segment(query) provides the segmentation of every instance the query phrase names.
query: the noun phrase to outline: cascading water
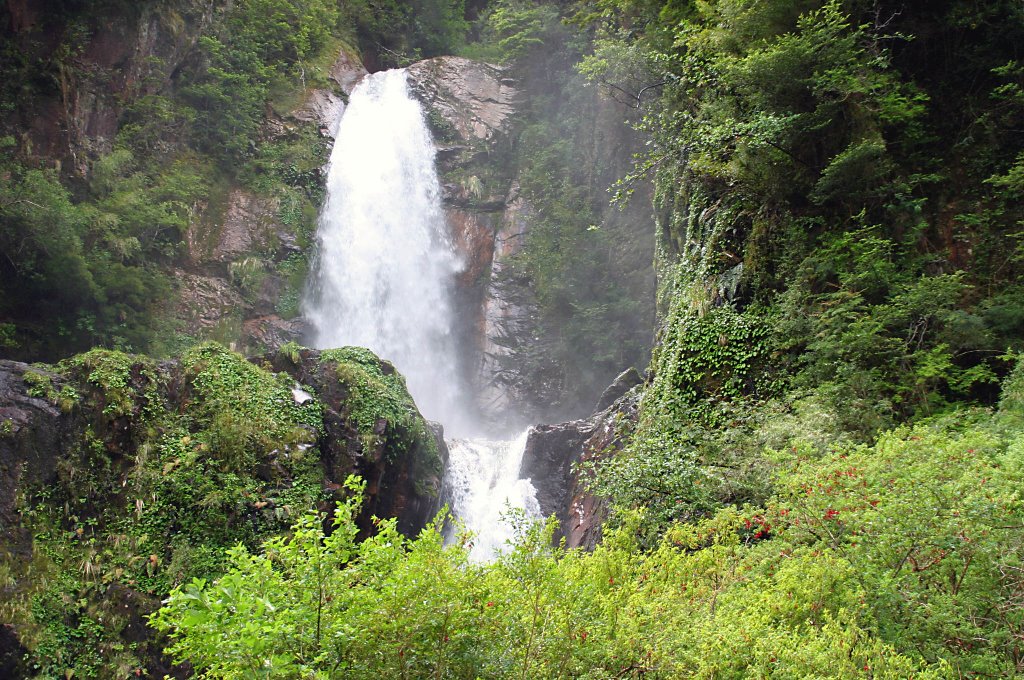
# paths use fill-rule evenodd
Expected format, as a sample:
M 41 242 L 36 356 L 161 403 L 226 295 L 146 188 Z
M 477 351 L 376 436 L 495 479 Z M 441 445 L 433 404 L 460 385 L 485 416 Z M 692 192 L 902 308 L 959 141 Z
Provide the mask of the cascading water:
M 445 481 L 446 493 L 457 515 L 475 535 L 469 557 L 479 560 L 492 558 L 514 534 L 514 527 L 503 521 L 503 516 L 509 508 L 522 509 L 528 518 L 539 518 L 541 514 L 534 487 L 529 479 L 519 479 L 518 474 L 529 430 L 510 440 L 492 440 L 481 438 L 448 441 L 450 454 L 448 474 Z
M 370 348 L 405 374 L 409 390 L 425 416 L 442 423 L 448 432 L 463 437 L 474 432 L 466 390 L 462 389 L 453 325 L 452 285 L 461 265 L 450 240 L 441 205 L 441 191 L 434 163 L 435 150 L 420 104 L 409 95 L 404 69 L 367 75 L 355 88 L 339 125 L 329 164 L 326 199 L 318 229 L 319 250 L 303 309 L 314 331 L 313 345 L 324 348 L 354 345 Z M 460 439 L 450 440 L 451 455 L 445 493 L 454 513 L 477 537 L 472 555 L 482 560 L 491 557 L 509 532 L 498 525 L 499 514 L 506 504 L 525 509 L 531 517 L 539 514 L 529 481 L 517 479 L 525 438 L 525 434 L 514 440 Z
M 411 392 L 427 417 L 454 426 L 461 411 L 452 331 L 453 321 L 449 285 L 460 266 L 447 235 L 440 200 L 440 188 L 434 165 L 434 147 L 419 104 L 409 96 L 404 71 L 394 70 L 367 76 L 355 89 L 339 126 L 329 165 L 326 199 L 318 231 L 319 248 L 315 282 L 305 308 L 319 347 L 364 346 L 396 364 L 405 377 Z

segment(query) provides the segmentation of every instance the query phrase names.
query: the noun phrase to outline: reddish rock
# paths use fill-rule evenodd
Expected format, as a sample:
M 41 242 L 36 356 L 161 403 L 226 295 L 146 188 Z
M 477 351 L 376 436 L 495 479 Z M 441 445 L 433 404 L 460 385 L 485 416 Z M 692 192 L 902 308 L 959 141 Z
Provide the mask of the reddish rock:
M 17 126 L 27 132 L 21 140 L 24 152 L 31 155 L 47 157 L 67 173 L 80 177 L 88 176 L 92 161 L 111 150 L 122 113 L 139 95 L 163 91 L 168 87 L 172 73 L 180 67 L 191 51 L 202 28 L 212 20 L 213 6 L 202 3 L 184 3 L 177 10 L 142 4 L 134 11 L 102 10 L 86 15 L 83 34 L 69 36 L 72 26 L 44 2 L 8 1 L 10 39 L 17 49 L 39 60 L 52 59 L 63 44 L 69 41 L 77 48 L 60 74 L 52 92 L 40 92 L 35 100 L 18 112 L 21 120 Z
M 300 319 L 286 320 L 276 315 L 266 315 L 247 320 L 243 323 L 241 343 L 243 351 L 248 352 L 266 351 L 276 349 L 287 342 L 296 341 L 301 338 L 306 329 L 304 322 Z
M 234 319 L 238 322 L 245 307 L 245 302 L 239 292 L 233 288 L 225 278 L 192 273 L 176 269 L 173 273 L 178 290 L 178 299 L 173 318 L 182 320 L 187 333 L 201 337 L 207 336 L 213 329 Z
M 460 287 L 469 287 L 476 286 L 488 279 L 495 248 L 494 220 L 490 216 L 449 207 L 445 212 L 453 243 L 462 263 L 462 267 L 456 278 L 456 284 Z
M 6 4 L 9 15 L 9 28 L 14 34 L 26 32 L 34 28 L 39 22 L 41 8 L 38 3 L 30 0 L 8 0 Z

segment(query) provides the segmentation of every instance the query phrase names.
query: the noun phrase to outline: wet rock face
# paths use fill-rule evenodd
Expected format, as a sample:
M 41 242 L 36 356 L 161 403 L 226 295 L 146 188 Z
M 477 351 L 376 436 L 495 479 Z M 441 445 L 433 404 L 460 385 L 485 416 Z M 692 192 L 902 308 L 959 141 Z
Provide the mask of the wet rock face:
M 618 375 L 612 383 L 605 390 L 600 397 L 597 404 L 594 409 L 595 413 L 603 411 L 609 407 L 631 390 L 634 387 L 643 383 L 643 379 L 639 372 L 634 368 L 630 367 Z
M 174 3 L 174 7 L 161 7 L 151 3 L 137 3 L 131 11 L 111 12 L 91 17 L 82 36 L 67 36 L 72 27 L 61 24 L 63 7 L 53 0 L 8 0 L 10 40 L 24 53 L 41 60 L 52 59 L 65 40 L 72 39 L 77 52 L 71 56 L 68 72 L 62 75 L 53 93 L 40 98 L 33 109 L 19 112 L 24 118 L 17 127 L 27 131 L 33 154 L 52 159 L 72 175 L 86 177 L 92 160 L 110 151 L 125 107 L 140 96 L 160 92 L 166 88 L 172 75 L 186 60 L 203 28 L 213 20 L 213 3 L 185 0 Z
M 533 428 L 528 436 L 520 469 L 520 478 L 529 478 L 536 490 L 536 496 L 543 516 L 556 515 L 563 530 L 568 526 L 568 505 L 565 501 L 572 485 L 573 478 L 571 467 L 582 455 L 583 447 L 594 431 L 595 424 L 587 420 L 579 420 L 555 425 L 541 425 Z
M 444 56 L 417 62 L 408 68 L 409 83 L 413 91 L 436 117 L 431 120 L 436 129 L 450 126 L 452 132 L 462 143 L 486 142 L 509 133 L 518 95 L 517 91 L 501 67 L 458 57 Z
M 494 283 L 496 274 L 521 243 L 521 235 L 528 229 L 522 218 L 524 211 L 513 181 L 509 160 L 515 137 L 515 115 L 521 94 L 501 67 L 457 57 L 440 57 L 415 63 L 407 69 L 410 91 L 423 102 L 438 151 L 437 160 L 448 227 L 463 266 L 455 281 L 455 301 L 461 325 L 454 330 L 467 358 L 462 368 L 466 383 L 474 386 L 483 418 L 499 426 L 509 403 L 494 381 L 497 364 L 488 357 L 501 350 L 494 340 L 502 330 L 503 319 L 513 313 Z
M 579 462 L 588 462 L 596 458 L 614 455 L 619 451 L 636 425 L 641 391 L 638 385 L 628 391 L 610 406 L 595 417 L 596 425 L 581 450 Z M 566 523 L 563 530 L 566 537 L 567 545 L 592 550 L 601 539 L 601 526 L 607 515 L 607 504 L 605 500 L 590 493 L 578 475 L 572 474 L 568 492 L 564 499 L 568 506 Z
M 230 340 L 239 351 L 256 353 L 274 349 L 301 336 L 304 329 L 301 319 L 282 316 L 279 312 L 280 302 L 287 290 L 296 297 L 295 283 L 282 274 L 282 264 L 291 258 L 306 259 L 294 225 L 284 223 L 280 199 L 235 186 L 228 192 L 225 204 L 192 223 L 186 236 L 187 270 L 176 276 L 180 296 L 175 315 L 189 335 Z M 303 126 L 315 125 L 326 144 L 332 140 L 346 106 L 347 96 L 367 72 L 357 57 L 343 50 L 338 54 L 330 70 L 331 87 L 309 90 L 300 106 L 286 115 L 273 115 L 264 124 L 259 143 L 270 143 L 296 135 Z
M 514 182 L 498 229 L 494 236 L 494 253 L 490 266 L 490 274 L 480 314 L 481 331 L 479 337 L 482 346 L 479 367 L 475 376 L 482 402 L 487 405 L 491 418 L 499 422 L 502 414 L 514 411 L 509 392 L 495 379 L 502 369 L 502 359 L 509 354 L 509 349 L 501 340 L 524 336 L 524 324 L 529 314 L 515 299 L 515 291 L 506 290 L 502 284 L 502 273 L 512 257 L 522 250 L 534 213 L 533 206 L 519 195 L 518 184 Z
M 17 492 L 27 484 L 43 484 L 54 473 L 56 461 L 71 439 L 74 425 L 68 417 L 46 399 L 33 395 L 25 380 L 25 374 L 30 372 L 45 376 L 59 386 L 61 381 L 57 376 L 20 362 L 0 360 L 0 537 L 12 542 L 17 550 L 24 549 L 23 539 L 27 539 L 30 550 L 31 537 L 19 535 L 20 518 L 16 506 Z
M 635 425 L 640 397 L 639 382 L 622 392 L 623 385 L 633 380 L 626 370 L 606 391 L 606 395 L 619 391 L 619 397 L 604 409 L 585 419 L 554 425 L 538 426 L 531 431 L 525 449 L 519 477 L 529 477 L 537 491 L 537 499 L 544 516 L 555 514 L 559 522 L 556 540 L 564 537 L 568 548 L 593 549 L 601 539 L 601 525 L 608 513 L 605 500 L 588 493 L 584 483 L 573 469 L 577 463 L 589 461 L 601 456 L 614 455 Z

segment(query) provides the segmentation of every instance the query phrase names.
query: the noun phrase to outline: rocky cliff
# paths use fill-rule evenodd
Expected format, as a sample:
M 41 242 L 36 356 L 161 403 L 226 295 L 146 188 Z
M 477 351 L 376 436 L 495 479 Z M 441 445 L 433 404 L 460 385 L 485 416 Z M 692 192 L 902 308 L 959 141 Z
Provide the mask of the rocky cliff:
M 174 271 L 180 297 L 173 313 L 189 336 L 232 342 L 240 351 L 256 354 L 300 338 L 305 330 L 299 306 L 312 249 L 318 205 L 299 206 L 290 194 L 272 189 L 259 192 L 248 186 L 236 185 L 229 188 L 222 204 L 211 208 L 192 222 L 186 236 L 187 256 L 183 265 Z M 285 144 L 304 136 L 319 141 L 320 160 L 325 163 L 349 93 L 367 72 L 356 55 L 341 48 L 328 72 L 330 87 L 306 89 L 299 107 L 281 115 L 272 113 L 265 122 L 259 145 Z M 323 181 L 320 167 L 315 169 L 313 181 L 318 184 Z M 295 215 L 296 209 L 305 209 L 305 214 Z
M 178 0 L 172 3 L 136 3 L 116 11 L 97 13 L 93 21 L 78 19 L 59 0 L 7 0 L 0 10 L 0 28 L 24 63 L 36 62 L 54 81 L 56 88 L 23 100 L 14 113 L 13 127 L 21 131 L 21 144 L 32 156 L 52 162 L 70 178 L 87 178 L 94 160 L 111 151 L 126 107 L 142 96 L 165 91 L 174 72 L 181 68 L 204 30 L 214 18 L 214 3 L 197 0 Z
M 506 393 L 496 385 L 494 354 L 504 351 L 495 341 L 502 331 L 502 321 L 513 317 L 514 306 L 497 284 L 499 271 L 521 247 L 529 226 L 530 207 L 520 195 L 514 177 L 514 153 L 517 130 L 515 118 L 523 96 L 505 68 L 457 57 L 439 57 L 414 64 L 408 68 L 412 88 L 426 108 L 438 148 L 437 165 L 441 176 L 446 216 L 454 243 L 462 258 L 463 268 L 457 279 L 456 295 L 461 325 L 457 332 L 469 358 L 464 367 L 467 381 L 479 397 L 480 417 L 497 425 L 508 425 L 510 402 Z

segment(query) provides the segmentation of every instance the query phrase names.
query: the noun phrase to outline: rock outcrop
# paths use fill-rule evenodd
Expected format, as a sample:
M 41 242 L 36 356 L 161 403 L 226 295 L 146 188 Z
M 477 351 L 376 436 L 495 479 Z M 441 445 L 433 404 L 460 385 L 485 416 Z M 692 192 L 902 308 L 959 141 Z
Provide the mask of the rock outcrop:
M 55 405 L 42 396 L 26 382 L 25 375 L 30 372 L 60 387 L 61 376 L 42 369 L 35 369 L 22 362 L 0 361 L 0 533 L 0 539 L 9 544 L 23 547 L 25 542 L 16 501 L 19 492 L 27 485 L 44 483 L 56 468 L 56 461 L 68 444 L 77 425 Z
M 111 151 L 124 109 L 140 96 L 159 93 L 166 88 L 173 74 L 187 59 L 203 30 L 214 18 L 214 4 L 195 0 L 182 0 L 164 5 L 140 3 L 130 11 L 110 12 L 86 24 L 64 25 L 64 8 L 55 3 L 35 0 L 6 0 L 10 40 L 26 58 L 59 63 L 56 91 L 17 113 L 23 118 L 17 127 L 25 132 L 22 142 L 34 156 L 46 158 L 71 176 L 87 176 L 92 160 Z
M 471 145 L 481 142 L 490 142 L 509 134 L 518 95 L 512 80 L 506 77 L 504 68 L 459 57 L 446 56 L 420 61 L 410 66 L 407 71 L 412 89 L 433 114 L 432 123 L 444 134 L 446 124 L 452 133 L 444 136 L 457 138 L 461 143 Z
M 380 421 L 375 426 L 381 432 L 365 433 L 348 417 L 352 407 L 346 402 L 352 392 L 337 375 L 337 361 L 325 359 L 320 352 L 302 348 L 292 354 L 274 353 L 251 360 L 289 376 L 322 401 L 325 415 L 317 446 L 323 460 L 325 489 L 336 488 L 351 473 L 368 480 L 364 525 L 371 516 L 399 517 L 401 529 L 413 535 L 437 513 L 441 479 L 439 468 L 417 478 L 413 468 L 419 458 L 427 455 L 422 442 L 396 456 L 392 440 L 382 435 L 388 424 Z M 130 413 L 112 420 L 73 403 L 60 404 L 60 391 L 67 386 L 73 389 L 76 396 L 87 390 L 58 371 L 0 359 L 0 529 L 5 532 L 17 531 L 21 521 L 16 503 L 19 493 L 30 487 L 52 483 L 58 459 L 70 450 L 87 429 L 105 439 L 107 449 L 125 460 L 135 455 L 135 443 L 130 433 L 140 425 Z M 160 363 L 161 383 L 166 391 L 160 395 L 161 408 L 186 413 L 195 399 L 184 388 L 187 381 L 178 362 L 169 361 Z M 448 458 L 443 439 L 430 435 L 441 460 Z M 379 371 L 388 376 L 396 371 L 389 362 L 379 359 Z M 365 448 L 366 434 L 376 434 L 372 451 Z M 399 433 L 398 439 L 408 439 L 409 433 Z
M 130 647 L 141 672 L 158 677 L 187 677 L 188 669 L 170 664 L 145 620 L 173 585 L 216 572 L 223 551 L 241 540 L 256 550 L 264 537 L 284 530 L 314 503 L 329 517 L 335 501 L 346 497 L 345 479 L 357 474 L 366 481 L 364 504 L 356 522 L 366 534 L 373 531 L 373 517 L 396 517 L 400 532 L 416 535 L 438 511 L 442 466 L 448 452 L 438 431 L 421 418 L 394 367 L 360 348 L 323 353 L 293 345 L 280 352 L 249 360 L 213 344 L 193 349 L 180 360 L 157 362 L 147 358 L 97 350 L 50 368 L 0 359 L 0 574 L 0 599 L 12 617 L 0 629 L 0 676 L 22 678 L 23 659 L 47 639 L 47 625 L 70 631 L 69 648 Z M 53 584 L 60 596 L 46 615 L 35 615 L 36 599 Z
M 192 224 L 186 236 L 188 271 L 177 277 L 180 301 L 175 312 L 187 335 L 231 341 L 240 351 L 255 353 L 274 349 L 287 342 L 301 338 L 305 329 L 299 315 L 298 299 L 301 294 L 310 245 L 300 240 L 295 224 L 294 205 L 284 205 L 280 196 L 261 194 L 237 185 L 228 191 L 225 204 L 217 210 L 210 209 Z M 367 72 L 358 57 L 342 49 L 329 70 L 330 87 L 309 89 L 296 109 L 284 115 L 271 114 L 263 127 L 260 144 L 270 144 L 292 138 L 312 125 L 328 147 L 333 139 L 350 93 Z M 206 294 L 212 290 L 219 290 L 216 296 Z
M 398 529 L 408 535 L 416 535 L 439 511 L 442 469 L 448 458 L 447 447 L 437 426 L 432 426 L 429 435 L 438 457 L 436 466 L 428 459 L 436 454 L 428 450 L 430 442 L 417 440 L 411 448 L 396 457 L 393 442 L 382 436 L 389 424 L 378 420 L 374 425 L 374 437 L 368 437 L 356 427 L 349 416 L 352 409 L 349 399 L 352 389 L 338 378 L 338 362 L 325 359 L 321 352 L 302 348 L 291 353 L 279 352 L 266 355 L 259 360 L 277 371 L 290 375 L 301 385 L 310 387 L 322 403 L 324 410 L 324 429 L 318 443 L 328 489 L 336 489 L 350 474 L 358 475 L 367 482 L 366 502 L 359 524 L 369 532 L 371 517 L 398 518 Z M 395 367 L 388 362 L 380 359 L 379 368 L 384 375 L 395 375 Z
M 520 470 L 520 477 L 531 479 L 537 491 L 537 499 L 544 516 L 555 515 L 560 523 L 556 541 L 564 536 L 567 547 L 592 550 L 601 539 L 601 526 L 607 514 L 607 506 L 604 500 L 590 493 L 575 466 L 618 451 L 636 423 L 640 394 L 639 374 L 631 368 L 619 376 L 601 399 L 617 393 L 617 397 L 601 410 L 584 419 L 553 425 L 541 425 L 532 429 L 526 444 Z

